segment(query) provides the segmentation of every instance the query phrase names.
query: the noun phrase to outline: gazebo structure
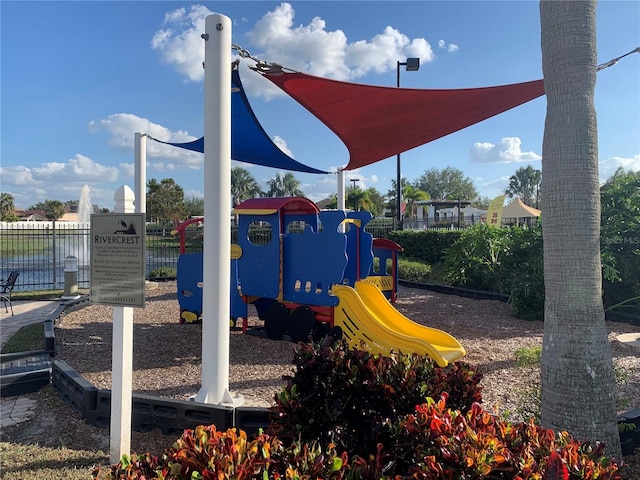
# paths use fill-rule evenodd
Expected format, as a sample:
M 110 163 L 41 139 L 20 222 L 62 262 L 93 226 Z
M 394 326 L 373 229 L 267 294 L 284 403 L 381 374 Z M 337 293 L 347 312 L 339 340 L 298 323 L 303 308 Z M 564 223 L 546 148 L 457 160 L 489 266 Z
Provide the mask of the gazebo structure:
M 508 206 L 504 207 L 502 214 L 502 224 L 514 224 L 518 225 L 523 224 L 531 225 L 533 219 L 538 218 L 541 214 L 541 210 L 529 206 L 523 203 L 519 197 L 516 197 Z

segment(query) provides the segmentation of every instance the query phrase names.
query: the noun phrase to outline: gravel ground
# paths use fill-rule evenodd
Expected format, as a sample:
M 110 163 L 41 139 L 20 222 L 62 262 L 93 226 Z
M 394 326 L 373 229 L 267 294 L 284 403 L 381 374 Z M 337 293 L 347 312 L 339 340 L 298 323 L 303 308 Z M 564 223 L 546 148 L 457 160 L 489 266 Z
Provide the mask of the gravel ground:
M 523 395 L 537 379 L 537 372 L 532 369 L 523 376 L 523 370 L 516 365 L 515 353 L 519 348 L 542 345 L 543 323 L 520 320 L 513 316 L 508 305 L 494 300 L 477 300 L 400 286 L 396 308 L 411 320 L 448 332 L 458 339 L 468 352 L 463 360 L 479 368 L 484 376 L 482 381 L 484 405 L 502 412 L 508 411 L 516 417 L 523 404 Z M 180 325 L 175 281 L 150 285 L 145 309 L 134 309 L 133 388 L 135 392 L 169 398 L 187 399 L 199 391 L 201 376 L 201 325 Z M 250 405 L 269 406 L 282 385 L 282 376 L 291 372 L 293 344 L 287 341 L 276 341 L 235 330 L 230 335 L 230 391 L 242 395 Z M 100 388 L 111 389 L 112 307 L 93 305 L 68 314 L 56 326 L 57 359 L 65 361 L 91 383 Z M 617 369 L 625 374 L 626 381 L 617 388 L 622 412 L 640 406 L 640 352 L 615 340 L 619 334 L 637 331 L 637 327 L 628 324 L 608 322 L 609 337 Z M 263 325 L 251 307 L 248 322 L 250 327 Z
M 477 300 L 416 289 L 401 287 L 395 308 L 414 321 L 447 331 L 459 340 L 468 353 L 463 360 L 478 367 L 483 374 L 483 398 L 485 407 L 501 413 L 507 412 L 514 419 L 531 407 L 528 393 L 539 378 L 536 370 L 516 367 L 515 353 L 518 348 L 542 345 L 543 322 L 530 322 L 514 318 L 506 304 L 491 300 Z M 175 281 L 148 285 L 146 309 L 134 309 L 133 388 L 135 392 L 169 398 L 188 399 L 200 389 L 202 337 L 200 325 L 180 325 Z M 233 330 L 230 339 L 230 391 L 244 396 L 247 405 L 269 406 L 283 384 L 282 377 L 292 371 L 293 344 L 286 341 L 275 341 Z M 88 381 L 99 388 L 111 389 L 112 307 L 93 305 L 65 315 L 56 326 L 56 359 L 65 361 Z M 637 327 L 628 324 L 608 322 L 609 337 L 617 370 L 623 372 L 624 382 L 616 387 L 622 413 L 640 406 L 640 351 L 618 342 L 616 338 L 619 334 L 637 332 Z M 63 413 L 86 437 L 77 440 L 80 448 L 95 445 L 108 451 L 108 431 L 83 425 L 70 410 Z M 158 431 L 147 434 L 133 434 L 132 450 L 159 453 L 176 438 L 164 438 Z M 250 309 L 248 323 L 250 327 L 263 324 Z M 8 440 L 22 438 L 28 430 L 23 427 L 24 433 L 10 431 Z M 70 445 L 75 442 L 68 431 L 59 433 Z M 640 478 L 640 469 L 635 473 L 630 478 Z M 637 455 L 630 459 L 636 464 Z M 48 397 L 49 404 L 57 403 Z M 56 405 L 64 411 L 65 405 Z

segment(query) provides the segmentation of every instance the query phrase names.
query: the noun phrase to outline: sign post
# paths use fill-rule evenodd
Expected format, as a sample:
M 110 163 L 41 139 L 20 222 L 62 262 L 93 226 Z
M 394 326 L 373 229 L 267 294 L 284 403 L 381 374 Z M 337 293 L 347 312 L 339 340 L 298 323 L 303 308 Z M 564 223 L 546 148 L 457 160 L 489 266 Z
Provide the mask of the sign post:
M 110 462 L 114 464 L 119 462 L 122 455 L 130 453 L 131 430 L 133 326 L 133 307 L 143 308 L 145 302 L 146 232 L 145 213 L 134 213 L 133 192 L 128 186 L 121 186 L 115 194 L 116 205 L 113 214 L 98 214 L 91 217 L 91 284 L 90 301 L 96 304 L 113 305 L 112 376 L 111 413 L 110 430 Z

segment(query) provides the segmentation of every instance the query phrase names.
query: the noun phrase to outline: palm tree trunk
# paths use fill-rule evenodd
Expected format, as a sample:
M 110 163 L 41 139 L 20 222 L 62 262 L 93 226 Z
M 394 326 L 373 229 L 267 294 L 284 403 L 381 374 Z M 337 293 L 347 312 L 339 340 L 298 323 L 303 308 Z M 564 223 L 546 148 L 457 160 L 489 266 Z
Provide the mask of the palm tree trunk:
M 547 113 L 544 133 L 541 201 L 543 216 L 545 298 L 545 321 L 542 363 L 542 422 L 544 426 L 559 431 L 566 430 L 580 440 L 605 441 L 608 454 L 620 458 L 620 443 L 616 419 L 615 382 L 611 353 L 607 338 L 601 294 L 600 225 L 600 205 L 598 171 L 597 126 L 594 99 L 597 59 L 595 25 L 596 2 L 592 0 L 568 1 L 542 0 L 540 4 L 544 83 L 547 100 Z

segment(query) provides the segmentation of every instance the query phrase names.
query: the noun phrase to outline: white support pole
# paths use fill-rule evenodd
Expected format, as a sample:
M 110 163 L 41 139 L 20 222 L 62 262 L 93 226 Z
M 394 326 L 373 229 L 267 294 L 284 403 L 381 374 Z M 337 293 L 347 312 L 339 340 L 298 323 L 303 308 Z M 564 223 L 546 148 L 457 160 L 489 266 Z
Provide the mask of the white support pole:
M 244 400 L 240 396 L 233 398 L 229 392 L 230 280 L 231 214 L 231 93 L 231 19 L 223 15 L 211 14 L 205 18 L 205 75 L 204 84 L 205 98 L 204 133 L 204 213 L 203 288 L 202 352 L 202 385 L 194 400 L 202 403 L 238 405 Z
M 132 406 L 132 363 L 133 341 L 133 307 L 113 306 L 112 367 L 112 383 L 110 429 L 110 463 L 114 464 L 119 462 L 123 454 L 130 454 Z M 123 185 L 116 191 L 114 198 L 115 202 L 114 213 L 134 213 L 134 194 L 130 187 Z
M 146 153 L 147 135 L 136 131 L 134 141 L 134 148 L 135 172 L 134 176 L 135 188 L 135 213 L 146 213 Z
M 147 134 L 136 132 L 134 136 L 134 171 L 135 193 L 135 213 L 146 213 L 146 156 Z M 145 283 L 149 283 L 147 279 Z M 146 230 L 146 225 L 143 226 Z
M 338 169 L 337 190 L 337 210 L 345 210 L 345 173 L 344 169 Z

